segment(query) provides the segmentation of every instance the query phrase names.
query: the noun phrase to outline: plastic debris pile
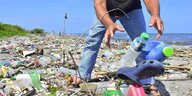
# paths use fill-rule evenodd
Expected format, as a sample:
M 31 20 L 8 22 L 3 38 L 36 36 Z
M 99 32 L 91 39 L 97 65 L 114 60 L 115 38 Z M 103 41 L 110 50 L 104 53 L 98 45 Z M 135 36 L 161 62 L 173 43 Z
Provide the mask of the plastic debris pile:
M 116 87 L 115 83 L 119 81 L 113 80 L 113 74 L 119 67 L 118 63 L 113 62 L 119 61 L 122 56 L 127 53 L 130 43 L 115 40 L 111 42 L 112 49 L 107 49 L 104 43 L 101 46 L 100 50 L 93 74 L 93 78 L 103 77 L 102 81 L 108 81 L 95 84 L 88 84 L 89 90 L 84 85 L 80 86 L 80 90 L 69 85 L 73 82 L 73 78 L 76 74 L 77 76 L 77 71 L 74 70 L 78 67 L 74 64 L 79 64 L 81 52 L 83 48 L 84 44 L 84 39 L 81 39 L 79 44 L 74 47 L 77 37 L 73 36 L 60 36 L 48 34 L 49 35 L 41 36 L 34 35 L 26 37 L 16 37 L 6 38 L 0 39 L 0 96 L 7 96 L 12 95 L 19 96 L 24 95 L 29 96 L 33 95 L 38 96 L 46 95 L 44 96 L 64 96 L 69 95 L 84 96 L 82 95 L 89 96 L 91 91 L 92 94 L 103 94 L 104 90 Z M 190 78 L 192 70 L 190 66 L 192 65 L 191 58 L 192 58 L 190 54 L 187 54 L 192 52 L 192 48 L 190 46 L 190 50 L 182 51 L 177 48 L 175 56 L 165 61 L 165 63 L 171 65 L 167 65 L 167 72 L 176 74 L 181 73 L 184 79 L 187 75 L 187 78 Z M 182 62 L 183 65 L 177 65 L 180 67 L 174 68 L 170 68 L 170 66 L 176 66 L 170 64 L 174 64 L 172 59 L 182 56 L 187 58 L 184 58 L 186 62 Z M 165 76 L 161 77 L 157 77 L 164 80 Z M 188 68 L 179 68 L 183 66 Z M 184 55 L 177 55 L 182 53 Z M 71 52 L 72 56 L 68 53 Z

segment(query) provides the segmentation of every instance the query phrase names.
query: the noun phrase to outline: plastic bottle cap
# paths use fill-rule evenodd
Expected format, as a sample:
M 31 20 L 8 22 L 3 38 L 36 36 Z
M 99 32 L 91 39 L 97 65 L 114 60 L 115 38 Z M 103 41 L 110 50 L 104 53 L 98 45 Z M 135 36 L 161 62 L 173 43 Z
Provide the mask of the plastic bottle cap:
M 149 39 L 149 35 L 147 33 L 143 32 L 140 36 L 142 39 L 147 40 Z
M 164 56 L 169 57 L 173 55 L 174 53 L 174 49 L 171 47 L 164 47 L 162 51 L 164 55 Z

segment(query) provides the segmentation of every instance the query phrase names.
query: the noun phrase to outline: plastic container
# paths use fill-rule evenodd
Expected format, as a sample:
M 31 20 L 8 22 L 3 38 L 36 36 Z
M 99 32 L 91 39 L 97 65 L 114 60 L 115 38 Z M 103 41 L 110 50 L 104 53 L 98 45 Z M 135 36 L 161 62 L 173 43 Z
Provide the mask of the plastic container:
M 139 58 L 145 59 L 148 54 L 151 50 L 157 46 L 162 43 L 162 42 L 155 40 L 148 40 L 147 42 L 146 40 L 146 45 L 144 46 L 142 51 L 141 52 L 138 57 Z
M 127 53 L 120 59 L 120 63 L 121 65 L 119 66 L 124 66 L 133 67 L 137 65 L 135 61 L 135 60 L 140 53 L 143 47 L 144 45 L 145 47 L 145 42 L 149 39 L 149 35 L 146 33 L 142 33 L 140 36 L 140 37 L 135 38 L 133 42 L 131 44 L 129 48 Z
M 30 78 L 32 79 L 33 85 L 33 86 L 39 90 L 42 88 L 40 81 L 40 74 L 36 73 L 38 72 L 33 71 L 31 72 L 29 72 Z
M 38 72 L 33 71 L 29 72 L 29 74 L 19 74 L 11 79 L 16 80 L 24 80 L 29 84 L 33 84 L 33 86 L 39 90 L 42 88 L 40 81 L 40 74 L 36 73 Z
M 120 90 L 105 90 L 103 94 L 103 96 L 123 96 L 123 95 Z
M 142 86 L 142 85 L 134 83 L 134 84 L 129 85 L 129 89 L 128 90 L 127 95 L 124 96 L 146 96 L 145 92 Z
M 148 60 L 154 60 L 163 61 L 168 57 L 172 56 L 174 53 L 174 49 L 166 44 L 162 43 L 158 45 L 149 52 L 145 59 Z

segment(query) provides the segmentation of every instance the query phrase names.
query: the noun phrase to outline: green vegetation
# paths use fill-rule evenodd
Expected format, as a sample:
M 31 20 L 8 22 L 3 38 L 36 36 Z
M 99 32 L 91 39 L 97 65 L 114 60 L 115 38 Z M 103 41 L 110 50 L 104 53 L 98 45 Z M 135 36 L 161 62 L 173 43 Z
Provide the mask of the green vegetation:
M 48 96 L 56 96 L 56 92 L 60 89 L 58 87 L 50 86 L 49 85 L 48 89 L 50 93 Z
M 34 34 L 43 34 L 44 32 L 44 30 L 39 28 L 36 28 L 32 30 L 31 33 Z
M 25 36 L 29 34 L 29 32 L 21 27 L 17 25 L 13 25 L 0 23 L 0 38 L 4 37 L 19 36 Z
M 9 24 L 0 23 L 0 38 L 5 37 L 20 36 L 26 36 L 32 34 L 30 33 L 35 34 L 45 34 L 44 30 L 39 28 L 35 28 L 31 31 L 28 31 L 21 27 L 17 25 L 13 25 Z

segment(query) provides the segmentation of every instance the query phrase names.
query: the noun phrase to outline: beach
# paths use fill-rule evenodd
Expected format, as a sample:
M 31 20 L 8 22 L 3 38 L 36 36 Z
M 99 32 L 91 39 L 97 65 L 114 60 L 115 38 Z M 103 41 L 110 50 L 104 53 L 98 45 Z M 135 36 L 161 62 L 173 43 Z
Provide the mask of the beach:
M 37 92 L 30 93 L 36 96 L 47 95 L 51 94 L 50 87 L 58 90 L 54 94 L 61 96 L 71 95 L 79 89 L 70 89 L 69 86 L 72 80 L 71 75 L 65 75 L 69 73 L 63 69 L 65 68 L 74 69 L 80 62 L 80 57 L 84 46 L 85 38 L 77 38 L 80 36 L 72 36 L 70 35 L 60 36 L 52 34 L 48 34 L 46 35 L 35 35 L 23 37 L 20 36 L 1 39 L 0 40 L 1 41 L 0 46 L 6 47 L 2 52 L 2 47 L 1 48 L 0 58 L 0 62 L 5 61 L 9 63 L 1 63 L 5 68 L 1 66 L 1 76 L 3 76 L 1 80 L 1 86 L 5 86 L 0 89 L 1 94 L 5 94 L 7 95 L 14 94 L 18 95 L 27 94 L 31 90 L 35 89 Z M 116 66 L 108 67 L 111 62 L 115 62 L 119 60 L 127 51 L 129 47 L 131 42 L 124 41 L 120 40 L 111 40 L 111 49 L 107 48 L 105 44 L 102 43 L 96 62 L 93 74 L 95 72 L 108 72 L 115 71 Z M 156 85 L 160 91 L 163 96 L 192 96 L 192 80 L 189 78 L 185 78 L 170 80 L 162 76 L 160 76 L 156 78 L 157 82 Z M 192 47 L 190 44 L 182 45 L 183 43 L 171 43 L 170 46 L 173 47 L 175 52 L 173 56 L 166 59 L 163 63 L 169 66 L 185 66 L 192 67 Z M 10 79 L 12 76 L 16 76 L 16 74 L 27 74 L 30 70 L 35 70 L 38 74 L 42 74 L 40 81 L 42 86 L 39 91 L 37 86 L 34 88 L 30 86 L 19 85 L 15 85 L 16 79 L 15 81 Z M 191 69 L 183 69 L 175 68 L 173 69 L 167 69 L 166 72 L 169 73 L 179 72 L 184 73 L 188 73 Z M 74 95 L 77 96 L 84 96 L 82 95 L 89 96 L 88 93 L 82 93 L 80 92 Z M 12 63 L 17 61 L 21 61 L 23 65 L 22 66 L 17 63 Z M 71 71 L 70 74 L 74 75 L 76 73 L 73 71 Z M 33 52 L 30 54 L 23 54 L 26 52 Z M 23 91 L 26 86 L 29 90 Z M 42 53 L 38 50 L 43 50 L 43 55 Z M 76 65 L 74 65 L 73 58 L 75 62 Z M 114 70 L 108 69 L 110 68 L 114 68 Z M 70 53 L 71 53 L 73 57 L 72 59 Z M 2 71 L 6 69 L 8 71 Z M 21 78 L 21 83 L 23 82 Z
M 161 91 L 163 96 L 192 96 L 192 85 L 191 87 L 192 80 L 186 80 L 182 79 L 184 80 L 173 80 L 167 81 L 165 80 L 159 81 L 159 79 L 157 85 L 160 90 Z M 171 57 L 164 61 L 164 62 L 169 64 L 173 66 L 192 66 L 192 47 L 188 46 L 182 46 L 172 45 L 175 51 L 175 53 L 173 57 Z M 181 71 L 187 70 L 185 69 Z

